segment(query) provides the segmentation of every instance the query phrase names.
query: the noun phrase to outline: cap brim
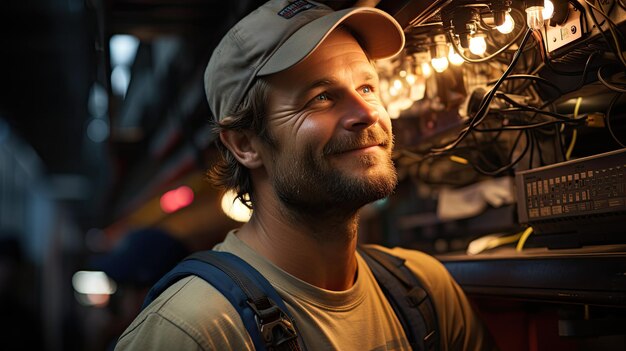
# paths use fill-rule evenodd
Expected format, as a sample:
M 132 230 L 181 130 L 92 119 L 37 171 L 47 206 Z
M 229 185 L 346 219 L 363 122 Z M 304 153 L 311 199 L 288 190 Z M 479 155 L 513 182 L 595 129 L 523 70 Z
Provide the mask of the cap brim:
M 404 35 L 402 29 L 390 15 L 379 9 L 367 7 L 359 7 L 333 12 L 328 15 L 319 18 L 305 25 L 293 34 L 279 47 L 258 72 L 257 76 L 268 75 L 282 71 L 296 64 L 312 53 L 334 29 L 341 25 L 346 26 L 356 36 L 365 51 L 371 59 L 379 59 L 391 57 L 399 53 L 404 45 Z

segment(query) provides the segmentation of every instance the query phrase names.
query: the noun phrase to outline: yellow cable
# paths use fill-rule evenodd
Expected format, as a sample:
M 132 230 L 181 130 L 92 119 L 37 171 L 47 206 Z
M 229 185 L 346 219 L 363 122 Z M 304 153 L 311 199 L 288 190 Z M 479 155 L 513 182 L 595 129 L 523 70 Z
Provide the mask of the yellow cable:
M 574 129 L 572 133 L 572 137 L 566 153 L 565 158 L 566 160 L 570 160 L 573 149 L 577 139 L 577 129 Z M 574 118 L 575 120 L 578 116 L 579 109 L 582 101 L 582 97 L 578 97 L 575 104 L 574 111 Z
M 533 229 L 532 227 L 528 227 L 522 234 L 520 238 L 516 247 L 516 251 L 519 252 L 521 252 L 525 243 L 529 236 L 533 233 Z
M 458 156 L 452 155 L 449 157 L 451 161 L 461 164 L 465 164 L 464 165 L 468 164 L 468 160 L 464 158 Z

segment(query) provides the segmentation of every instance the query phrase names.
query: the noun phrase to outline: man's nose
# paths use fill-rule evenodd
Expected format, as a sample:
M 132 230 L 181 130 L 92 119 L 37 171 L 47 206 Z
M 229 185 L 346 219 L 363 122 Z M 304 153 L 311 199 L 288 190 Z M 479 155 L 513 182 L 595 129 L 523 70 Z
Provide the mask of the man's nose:
M 348 130 L 355 131 L 365 129 L 374 124 L 379 120 L 380 115 L 377 106 L 372 104 L 357 92 L 354 91 L 346 94 L 345 101 L 344 100 L 346 109 L 343 120 L 344 128 Z

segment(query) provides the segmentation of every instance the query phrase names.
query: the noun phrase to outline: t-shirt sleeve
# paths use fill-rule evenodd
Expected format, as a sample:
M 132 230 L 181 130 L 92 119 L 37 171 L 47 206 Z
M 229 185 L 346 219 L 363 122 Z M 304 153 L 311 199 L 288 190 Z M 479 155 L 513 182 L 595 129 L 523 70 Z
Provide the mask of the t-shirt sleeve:
M 145 350 L 207 350 L 203 347 L 192 336 L 178 326 L 157 313 L 151 313 L 140 323 L 132 330 L 126 332 L 118 341 L 114 351 Z
M 121 336 L 116 345 L 115 351 L 146 350 L 235 350 L 250 351 L 254 350 L 251 338 L 248 334 L 238 313 L 225 297 L 212 286 L 200 278 L 190 277 L 182 280 L 171 286 L 143 311 L 139 315 Z
M 492 338 L 484 324 L 478 317 L 460 286 L 456 283 L 443 264 L 433 257 L 418 251 L 396 248 L 389 252 L 405 259 L 407 267 L 416 274 L 430 295 L 437 314 L 443 350 L 473 350 L 480 351 L 497 350 Z

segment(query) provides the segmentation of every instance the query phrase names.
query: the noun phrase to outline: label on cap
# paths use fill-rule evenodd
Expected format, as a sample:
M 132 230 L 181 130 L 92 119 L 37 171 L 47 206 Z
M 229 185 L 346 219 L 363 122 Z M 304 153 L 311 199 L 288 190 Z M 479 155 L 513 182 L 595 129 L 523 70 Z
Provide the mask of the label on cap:
M 285 18 L 285 19 L 289 19 L 301 12 L 307 10 L 316 6 L 316 5 L 312 4 L 305 0 L 297 0 L 288 5 L 278 12 L 278 15 Z

